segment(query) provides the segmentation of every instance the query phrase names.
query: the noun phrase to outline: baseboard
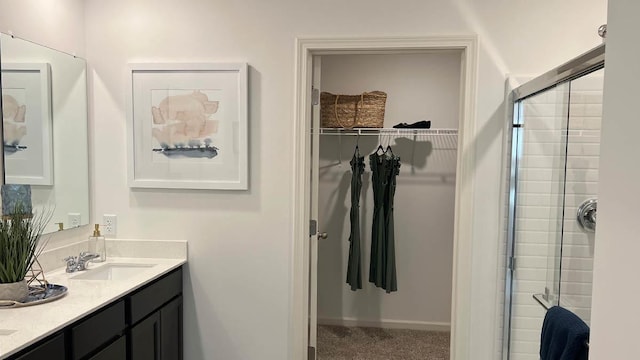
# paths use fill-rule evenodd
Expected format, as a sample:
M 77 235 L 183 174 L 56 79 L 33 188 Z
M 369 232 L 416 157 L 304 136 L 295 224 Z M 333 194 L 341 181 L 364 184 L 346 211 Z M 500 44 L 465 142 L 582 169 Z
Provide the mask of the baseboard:
M 352 327 L 370 327 L 394 329 L 404 329 L 430 331 L 450 331 L 451 327 L 451 323 L 439 322 L 409 321 L 401 320 L 387 320 L 383 319 L 379 320 L 364 320 L 353 318 L 318 318 L 318 324 L 323 325 L 332 325 Z

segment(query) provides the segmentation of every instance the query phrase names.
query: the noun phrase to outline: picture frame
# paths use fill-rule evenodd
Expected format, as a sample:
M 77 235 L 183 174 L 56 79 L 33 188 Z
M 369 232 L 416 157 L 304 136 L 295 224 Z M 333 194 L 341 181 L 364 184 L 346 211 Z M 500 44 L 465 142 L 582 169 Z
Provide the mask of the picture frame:
M 248 190 L 248 83 L 246 63 L 129 63 L 128 102 L 127 106 L 128 128 L 128 183 L 131 188 L 206 189 L 229 190 Z
M 5 173 L 5 183 L 10 184 L 39 185 L 50 186 L 54 185 L 53 164 L 52 117 L 51 84 L 51 69 L 48 63 L 3 63 L 1 67 L 2 90 L 3 149 Z

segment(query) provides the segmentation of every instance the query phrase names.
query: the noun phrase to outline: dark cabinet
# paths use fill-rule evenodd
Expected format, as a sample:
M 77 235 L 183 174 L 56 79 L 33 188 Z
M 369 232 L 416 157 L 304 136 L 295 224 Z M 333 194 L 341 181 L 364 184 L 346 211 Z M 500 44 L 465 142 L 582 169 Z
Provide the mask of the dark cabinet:
M 118 302 L 100 311 L 89 316 L 86 320 L 82 320 L 71 328 L 72 346 L 72 359 L 77 360 L 81 359 L 115 338 L 121 335 L 126 326 L 125 319 L 125 308 L 124 301 L 118 301 Z
M 140 360 L 161 360 L 161 337 L 160 313 L 156 312 L 135 326 L 131 330 L 131 359 Z
M 122 336 L 101 351 L 95 355 L 89 358 L 88 360 L 120 360 L 127 359 L 126 342 L 126 336 Z
M 178 297 L 166 305 L 160 310 L 161 338 L 161 352 L 162 356 L 161 360 L 183 360 L 183 305 L 182 296 Z
M 158 309 L 164 304 L 168 302 L 173 298 L 179 295 L 182 291 L 182 271 L 174 271 L 161 279 L 152 283 L 137 291 L 128 297 L 131 318 L 130 323 L 133 325 L 150 314 Z
M 132 326 L 130 334 L 131 360 L 182 360 L 182 273 L 180 269 L 167 275 L 161 279 L 137 291 L 128 297 L 128 301 Z
M 17 360 L 65 360 L 65 339 L 64 334 L 59 334 L 50 339 L 47 340 L 40 344 L 36 344 L 25 353 L 15 358 Z
M 170 273 L 115 301 L 67 327 L 58 333 L 10 357 L 9 360 L 183 360 L 183 332 L 182 269 L 178 268 Z
M 182 360 L 182 296 L 175 299 L 136 325 L 131 330 L 131 360 Z

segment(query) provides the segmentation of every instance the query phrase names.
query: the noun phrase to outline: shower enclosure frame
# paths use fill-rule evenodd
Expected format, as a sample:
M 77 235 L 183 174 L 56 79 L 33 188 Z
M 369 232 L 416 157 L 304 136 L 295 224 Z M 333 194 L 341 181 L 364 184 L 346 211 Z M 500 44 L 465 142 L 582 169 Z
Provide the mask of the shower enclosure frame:
M 518 173 L 522 151 L 522 140 L 524 123 L 522 101 L 564 83 L 569 82 L 603 68 L 605 60 L 605 45 L 604 43 L 573 59 L 514 89 L 509 96 L 509 108 L 513 110 L 513 117 L 511 123 L 511 136 L 507 144 L 511 144 L 507 155 L 508 175 L 508 181 L 507 185 L 508 193 L 506 266 L 505 281 L 502 351 L 502 360 L 510 360 L 512 304 L 513 274 L 516 268 L 515 245 L 516 238 L 517 198 Z

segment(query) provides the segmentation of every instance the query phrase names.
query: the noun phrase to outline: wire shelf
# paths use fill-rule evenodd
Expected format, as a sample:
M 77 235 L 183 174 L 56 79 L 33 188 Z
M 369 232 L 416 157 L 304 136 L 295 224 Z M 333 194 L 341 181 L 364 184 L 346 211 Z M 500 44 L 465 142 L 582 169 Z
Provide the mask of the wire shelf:
M 373 136 L 382 135 L 409 136 L 414 135 L 445 136 L 458 136 L 458 129 L 448 129 L 444 128 L 440 129 L 408 129 L 404 128 L 400 129 L 394 128 L 356 128 L 352 129 L 334 128 L 319 128 L 319 135 L 375 135 Z

